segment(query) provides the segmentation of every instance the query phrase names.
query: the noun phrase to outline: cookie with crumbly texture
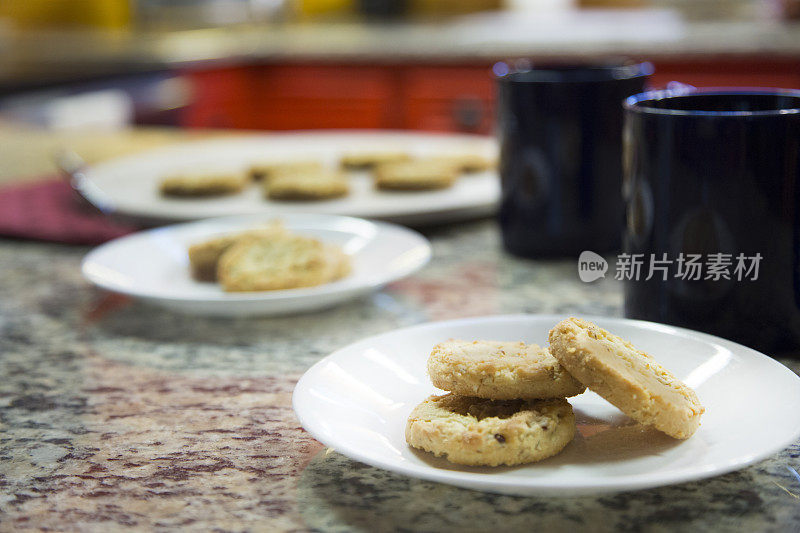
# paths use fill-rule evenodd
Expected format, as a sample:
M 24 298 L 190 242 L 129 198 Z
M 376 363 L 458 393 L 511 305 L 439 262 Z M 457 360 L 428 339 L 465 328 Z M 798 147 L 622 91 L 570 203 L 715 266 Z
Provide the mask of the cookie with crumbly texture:
M 193 278 L 199 281 L 217 282 L 217 269 L 219 260 L 223 253 L 229 249 L 234 243 L 243 238 L 273 238 L 278 235 L 286 232 L 285 228 L 281 221 L 274 221 L 261 228 L 256 228 L 243 232 L 224 235 L 191 245 L 188 250 L 190 268 Z
M 375 170 L 374 181 L 377 188 L 387 190 L 430 190 L 447 188 L 454 184 L 459 174 L 458 166 L 450 162 L 427 159 L 418 159 L 418 160 L 381 164 Z
M 704 409 L 695 392 L 658 363 L 649 355 L 636 348 L 630 343 L 588 321 L 573 317 L 558 323 L 550 332 L 549 337 L 551 353 L 574 377 L 639 423 L 650 425 L 674 438 L 687 439 L 698 429 Z
M 397 151 L 364 151 L 362 152 L 352 152 L 343 154 L 340 160 L 340 165 L 342 169 L 353 170 L 370 169 L 382 164 L 409 160 L 412 157 L 407 152 Z
M 273 239 L 246 238 L 238 241 L 225 252 L 219 260 L 218 277 L 224 290 L 234 292 L 275 290 L 314 286 L 329 282 L 346 275 L 349 270 L 349 259 L 338 246 L 324 244 L 313 238 L 290 234 L 285 234 Z
M 245 188 L 247 181 L 245 177 L 237 174 L 215 173 L 207 174 L 184 174 L 169 176 L 161 181 L 159 187 L 160 193 L 165 196 L 178 197 L 198 197 L 219 196 L 239 193 Z
M 535 344 L 528 345 L 522 342 L 448 340 L 435 346 L 428 360 L 427 369 L 434 386 L 457 394 L 492 399 L 535 399 L 560 398 L 578 395 L 585 391 L 585 386 L 571 376 L 547 350 Z
M 274 174 L 264 185 L 265 194 L 269 199 L 278 200 L 320 200 L 340 197 L 349 194 L 349 182 L 346 176 L 339 172 L 327 170 L 311 170 Z
M 496 167 L 496 159 L 473 153 L 464 153 L 462 154 L 444 154 L 431 157 L 430 160 L 439 161 L 455 165 L 459 171 L 466 173 L 473 173 L 485 171 Z
M 412 411 L 407 421 L 405 435 L 407 443 L 412 446 L 446 458 L 451 462 L 464 465 L 484 466 L 515 465 L 538 461 L 557 454 L 573 439 L 575 432 L 575 418 L 570 404 L 564 399 L 536 400 L 508 400 L 496 401 L 452 394 L 431 396 Z
M 248 174 L 253 181 L 268 181 L 277 174 L 295 174 L 322 171 L 324 167 L 320 161 L 279 161 L 277 162 L 266 162 L 253 164 L 250 168 Z

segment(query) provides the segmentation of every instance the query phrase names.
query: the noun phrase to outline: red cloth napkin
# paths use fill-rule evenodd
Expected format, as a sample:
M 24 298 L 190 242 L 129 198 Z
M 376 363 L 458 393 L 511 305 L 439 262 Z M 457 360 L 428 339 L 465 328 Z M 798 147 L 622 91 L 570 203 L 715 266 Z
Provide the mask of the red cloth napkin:
M 137 230 L 138 228 L 117 223 L 102 214 L 87 207 L 81 206 L 69 184 L 63 180 L 51 178 L 43 181 L 6 186 L 0 189 L 0 237 L 8 237 L 73 244 L 96 245 Z

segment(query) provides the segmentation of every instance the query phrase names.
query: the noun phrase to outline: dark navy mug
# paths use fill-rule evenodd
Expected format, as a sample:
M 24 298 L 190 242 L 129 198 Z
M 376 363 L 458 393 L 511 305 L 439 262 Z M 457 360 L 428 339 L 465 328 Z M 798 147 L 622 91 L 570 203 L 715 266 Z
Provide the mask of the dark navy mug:
M 623 254 L 617 258 L 616 277 L 625 280 L 625 316 L 688 327 L 726 337 L 763 351 L 796 350 L 800 345 L 800 91 L 769 89 L 704 89 L 650 92 L 633 96 L 625 101 L 624 194 L 627 210 Z
M 586 248 L 601 253 L 619 249 L 624 212 L 621 191 L 622 103 L 626 97 L 643 91 L 653 68 L 649 63 L 598 65 L 533 65 L 513 66 L 508 63 L 497 63 L 494 69 L 497 79 L 498 101 L 498 132 L 501 146 L 500 165 L 502 195 L 499 218 L 505 248 L 516 255 L 531 257 L 577 255 Z

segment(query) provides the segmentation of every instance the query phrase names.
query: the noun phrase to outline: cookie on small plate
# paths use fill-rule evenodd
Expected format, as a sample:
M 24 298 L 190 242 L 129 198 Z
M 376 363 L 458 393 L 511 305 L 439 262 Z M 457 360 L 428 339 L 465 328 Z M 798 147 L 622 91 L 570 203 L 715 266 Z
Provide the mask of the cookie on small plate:
M 352 152 L 343 154 L 340 160 L 340 166 L 344 169 L 353 170 L 368 169 L 385 163 L 405 161 L 412 158 L 406 151 L 374 151 Z
M 254 181 L 267 181 L 276 175 L 281 174 L 293 174 L 322 171 L 323 167 L 322 163 L 318 161 L 279 161 L 277 162 L 271 162 L 257 163 L 252 165 L 249 170 L 249 176 Z
M 522 342 L 477 341 L 449 340 L 435 346 L 428 360 L 428 373 L 435 387 L 462 395 L 493 399 L 529 399 L 560 398 L 578 395 L 585 391 L 585 386 L 568 373 L 546 349 L 534 344 L 528 345 Z
M 650 425 L 675 438 L 684 439 L 688 438 L 698 429 L 704 409 L 695 392 L 658 363 L 649 355 L 636 348 L 631 344 L 588 321 L 577 318 L 569 318 L 558 323 L 549 333 L 550 348 L 553 355 L 574 377 L 639 423 Z
M 514 465 L 538 461 L 557 454 L 573 439 L 575 432 L 575 418 L 570 404 L 565 399 L 537 400 L 517 400 L 495 401 L 451 394 L 440 396 L 431 396 L 414 409 L 407 420 L 405 435 L 407 443 L 412 446 L 445 457 L 451 462 L 464 465 L 484 466 Z
M 278 200 L 320 200 L 340 197 L 349 194 L 349 181 L 342 173 L 323 169 L 293 172 L 277 173 L 264 183 L 265 193 L 269 199 Z
M 387 190 L 429 190 L 446 188 L 453 185 L 459 174 L 458 166 L 450 162 L 428 159 L 418 159 L 416 160 L 381 164 L 375 170 L 375 184 L 377 188 Z
M 237 174 L 215 173 L 206 174 L 184 174 L 169 176 L 161 181 L 159 187 L 160 193 L 165 196 L 180 197 L 198 197 L 219 196 L 237 193 L 242 191 L 246 185 L 247 181 L 245 177 Z
M 246 238 L 239 241 L 229 248 L 219 260 L 218 277 L 224 290 L 234 292 L 275 290 L 314 286 L 329 282 L 342 277 L 349 272 L 349 257 L 337 246 L 323 243 L 313 238 L 290 234 L 271 239 Z
M 252 237 L 261 238 L 273 238 L 278 235 L 285 233 L 285 226 L 279 221 L 274 221 L 264 227 L 238 233 L 225 235 L 191 245 L 188 250 L 190 268 L 193 278 L 199 281 L 217 282 L 217 269 L 219 260 L 223 253 L 239 240 Z

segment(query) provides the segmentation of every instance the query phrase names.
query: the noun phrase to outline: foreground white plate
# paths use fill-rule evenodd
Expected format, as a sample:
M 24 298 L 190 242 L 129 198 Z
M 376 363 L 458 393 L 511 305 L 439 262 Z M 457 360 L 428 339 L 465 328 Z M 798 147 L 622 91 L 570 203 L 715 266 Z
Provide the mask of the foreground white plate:
M 193 281 L 189 273 L 187 250 L 189 245 L 220 235 L 249 229 L 272 220 L 272 216 L 256 215 L 220 218 L 171 226 L 142 232 L 114 240 L 95 249 L 86 256 L 82 265 L 83 274 L 91 282 L 105 289 L 143 299 L 162 306 L 188 313 L 219 316 L 274 315 L 324 308 L 375 290 L 388 283 L 411 274 L 426 264 L 431 256 L 430 245 L 424 237 L 414 231 L 389 223 L 377 223 L 355 218 L 326 215 L 293 214 L 280 217 L 289 230 L 338 245 L 351 256 L 352 273 L 341 280 L 315 287 L 286 290 L 243 293 L 226 293 L 216 284 Z
M 334 168 L 343 153 L 374 150 L 400 150 L 419 156 L 458 152 L 479 153 L 491 158 L 497 155 L 496 142 L 488 136 L 376 131 L 372 132 L 301 132 L 218 139 L 180 144 L 109 161 L 90 167 L 83 172 L 84 181 L 80 191 L 93 203 L 115 213 L 147 219 L 183 221 L 219 216 L 264 213 L 280 216 L 291 213 L 308 212 L 386 219 L 407 223 L 440 222 L 492 214 L 499 198 L 499 180 L 495 171 L 463 175 L 453 187 L 444 190 L 411 192 L 379 191 L 374 188 L 367 172 L 352 173 L 351 193 L 344 198 L 313 202 L 280 202 L 265 200 L 258 186 L 253 186 L 241 194 L 214 198 L 186 199 L 164 198 L 158 192 L 158 184 L 165 175 L 184 172 L 193 173 L 212 170 L 243 171 L 255 162 L 298 160 L 318 160 Z
M 415 405 L 437 391 L 426 376 L 426 361 L 433 345 L 449 338 L 519 340 L 546 345 L 548 330 L 565 316 L 510 315 L 441 322 L 408 328 L 365 339 L 335 352 L 309 369 L 295 386 L 293 407 L 304 428 L 326 445 L 355 460 L 407 475 L 484 491 L 524 495 L 568 495 L 640 489 L 710 477 L 744 467 L 782 450 L 800 436 L 800 379 L 783 365 L 756 351 L 710 335 L 648 322 L 609 318 L 588 318 L 629 340 L 655 358 L 697 391 L 706 409 L 700 430 L 687 441 L 678 441 L 651 429 L 643 431 L 621 412 L 590 391 L 569 400 L 577 415 L 578 435 L 561 454 L 539 463 L 515 468 L 488 468 L 460 467 L 409 447 L 404 440 L 405 420 Z

